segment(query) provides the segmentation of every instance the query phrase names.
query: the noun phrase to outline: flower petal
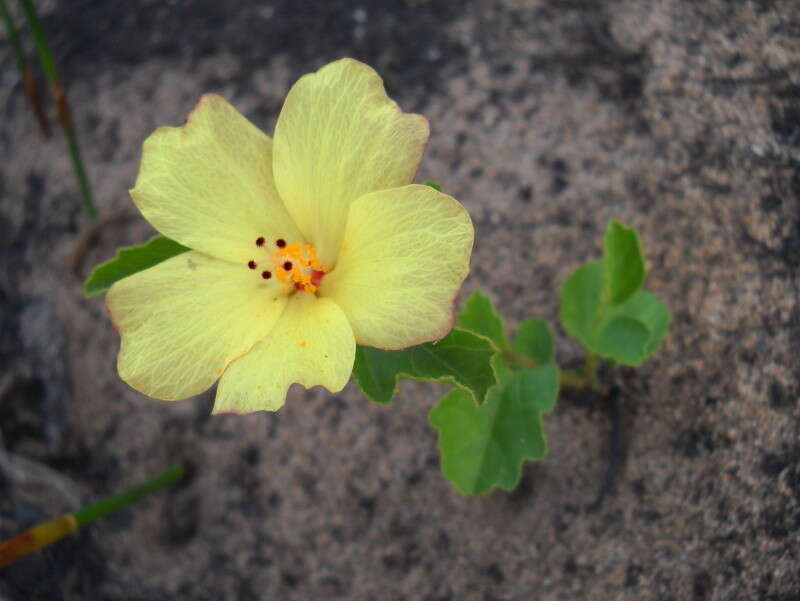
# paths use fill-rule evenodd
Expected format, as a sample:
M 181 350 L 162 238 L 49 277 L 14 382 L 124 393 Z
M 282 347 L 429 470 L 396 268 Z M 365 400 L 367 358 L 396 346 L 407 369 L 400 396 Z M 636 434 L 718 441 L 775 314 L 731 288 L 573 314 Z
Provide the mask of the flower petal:
M 352 204 L 338 261 L 334 270 L 323 278 L 319 291 L 320 296 L 332 298 L 347 315 L 359 344 L 386 349 L 398 349 L 443 337 L 453 325 L 455 296 L 468 271 L 474 231 L 469 215 L 458 201 L 427 186 L 411 185 L 365 195 Z
M 160 127 L 144 141 L 139 174 L 131 196 L 144 217 L 161 233 L 191 248 L 219 258 L 244 263 L 253 258 L 254 242 L 258 237 L 300 240 L 299 232 L 282 203 L 273 182 L 272 173 L 272 141 L 219 95 L 207 94 L 202 97 L 182 127 Z
M 333 265 L 341 241 L 350 203 L 365 193 L 405 185 L 413 180 L 429 134 L 428 124 L 423 116 L 405 113 L 386 95 L 381 78 L 367 65 L 351 59 L 341 59 L 303 77 L 294 84 L 286 98 L 275 129 L 273 169 L 276 185 L 289 212 L 308 241 L 315 245 L 322 264 Z
M 309 293 L 301 292 L 293 295 L 275 328 L 246 355 L 233 362 L 225 372 L 218 386 L 214 413 L 229 411 L 240 413 L 262 410 L 277 410 L 284 404 L 287 391 L 292 383 L 297 382 L 308 388 L 320 384 L 334 393 L 342 389 L 350 377 L 355 355 L 355 343 L 353 333 L 342 310 L 332 300 L 319 298 Z
M 259 274 L 241 266 L 216 259 L 192 250 L 115 283 L 107 294 L 107 305 L 113 321 L 123 340 L 118 358 L 118 370 L 121 378 L 134 388 L 147 395 L 166 400 L 181 399 L 201 392 L 211 386 L 230 362 L 247 352 L 270 331 L 285 307 L 287 298 L 278 284 L 264 281 Z

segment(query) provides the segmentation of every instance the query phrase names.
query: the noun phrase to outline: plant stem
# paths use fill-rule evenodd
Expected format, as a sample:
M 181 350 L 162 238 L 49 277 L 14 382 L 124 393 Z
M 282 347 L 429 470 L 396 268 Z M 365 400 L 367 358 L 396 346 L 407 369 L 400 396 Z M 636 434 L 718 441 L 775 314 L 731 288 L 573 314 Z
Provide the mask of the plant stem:
M 185 475 L 186 471 L 182 465 L 174 465 L 152 479 L 113 496 L 108 497 L 74 512 L 74 516 L 78 526 L 82 526 L 96 519 L 136 501 L 142 497 L 154 491 L 169 485 L 178 481 Z
M 0 0 L 0 18 L 4 23 L 9 41 L 15 56 L 23 87 L 33 110 L 42 135 L 48 139 L 51 134 L 49 124 L 38 91 L 34 74 L 27 64 L 25 54 L 18 36 L 17 31 L 5 0 Z
M 7 7 L 5 0 L 0 0 L 0 17 L 3 21 L 7 30 L 8 40 L 14 52 L 19 71 L 22 73 L 25 69 L 26 64 L 25 57 L 17 32 L 10 14 Z
M 583 369 L 582 369 L 584 377 L 588 383 L 589 387 L 595 388 L 597 384 L 597 377 L 596 373 L 597 369 L 597 355 L 591 351 L 589 351 L 584 360 Z
M 560 387 L 563 388 L 579 389 L 584 389 L 588 387 L 588 383 L 582 373 L 575 370 L 560 370 Z
M 568 388 L 580 390 L 585 389 L 597 390 L 599 386 L 596 373 L 598 358 L 593 352 L 589 351 L 586 356 L 580 370 L 570 369 L 561 370 L 560 375 L 560 383 L 562 388 Z
M 502 349 L 502 355 L 512 367 L 515 367 L 527 369 L 534 369 L 539 367 L 539 363 L 536 361 L 516 352 L 510 348 Z
M 69 153 L 78 182 L 82 198 L 84 211 L 89 218 L 93 220 L 97 213 L 92 195 L 89 181 L 84 168 L 71 115 L 68 104 L 65 90 L 60 80 L 51 51 L 32 0 L 19 0 L 27 19 L 43 71 L 50 85 L 51 93 L 55 103 L 60 124 L 67 138 Z
M 0 543 L 0 567 L 11 563 L 76 531 L 78 527 L 89 523 L 98 518 L 132 503 L 152 492 L 181 480 L 186 475 L 186 467 L 176 464 L 148 481 L 117 494 L 80 509 L 71 514 L 66 514 L 54 519 L 37 525 L 12 538 Z

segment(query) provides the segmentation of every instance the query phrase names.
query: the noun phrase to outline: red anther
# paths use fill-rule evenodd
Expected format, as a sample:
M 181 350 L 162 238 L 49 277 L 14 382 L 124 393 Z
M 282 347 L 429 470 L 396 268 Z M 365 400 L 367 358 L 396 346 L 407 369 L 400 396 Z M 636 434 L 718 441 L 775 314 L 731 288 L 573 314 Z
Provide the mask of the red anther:
M 283 248 L 286 246 L 286 242 L 284 239 L 280 238 L 276 240 L 276 246 L 279 248 Z
M 283 264 L 283 269 L 287 271 L 291 271 L 293 266 L 291 261 L 285 261 Z
M 255 242 L 255 243 L 257 246 L 261 246 L 264 244 L 265 240 L 265 238 L 263 237 L 258 237 Z
M 326 272 L 319 270 L 313 270 L 312 268 L 311 275 L 311 279 L 310 281 L 313 286 L 318 287 L 322 279 Z
M 262 278 L 266 280 L 270 279 L 272 275 L 270 271 L 266 270 L 261 273 Z
M 248 263 L 248 267 L 251 269 L 256 269 L 257 264 L 256 263 L 254 260 L 250 260 Z

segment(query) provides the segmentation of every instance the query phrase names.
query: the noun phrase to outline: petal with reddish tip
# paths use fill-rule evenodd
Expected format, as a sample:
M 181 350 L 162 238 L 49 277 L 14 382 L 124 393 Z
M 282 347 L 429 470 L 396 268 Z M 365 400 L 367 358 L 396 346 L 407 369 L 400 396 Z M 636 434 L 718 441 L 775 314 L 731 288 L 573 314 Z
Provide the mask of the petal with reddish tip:
M 218 379 L 228 364 L 247 352 L 272 329 L 286 305 L 286 297 L 280 285 L 263 279 L 245 266 L 222 261 L 194 251 L 189 251 L 115 283 L 107 294 L 107 304 L 113 321 L 121 336 L 121 348 L 118 358 L 118 370 L 121 378 L 137 390 L 149 396 L 166 400 L 181 399 L 204 391 Z
M 372 193 L 358 199 L 352 204 L 338 260 L 333 270 L 323 277 L 319 290 L 320 296 L 331 298 L 343 309 L 351 324 L 358 344 L 387 349 L 398 349 L 441 338 L 452 328 L 454 298 L 468 271 L 474 231 L 469 215 L 459 201 L 428 186 L 411 185 Z
M 333 265 L 341 241 L 350 204 L 365 193 L 405 185 L 413 180 L 429 134 L 428 122 L 420 115 L 403 113 L 386 94 L 380 76 L 367 65 L 351 59 L 341 59 L 303 77 L 294 84 L 287 96 L 275 129 L 273 169 L 276 185 L 289 212 L 308 241 L 315 246 L 321 262 L 326 265 Z
M 248 353 L 231 364 L 225 372 L 218 386 L 214 412 L 228 412 L 243 413 L 261 410 L 277 410 L 284 404 L 287 391 L 291 383 L 299 383 L 308 388 L 320 384 L 334 393 L 342 389 L 350 377 L 355 355 L 355 343 L 352 330 L 342 310 L 330 299 L 319 298 L 308 292 L 298 292 L 291 297 L 281 317 L 271 332 Z
M 182 127 L 160 127 L 144 141 L 139 174 L 131 196 L 144 217 L 160 232 L 184 245 L 212 256 L 244 264 L 256 255 L 255 240 L 263 235 L 268 241 L 283 237 L 292 240 L 301 240 L 300 234 L 281 201 L 273 182 L 272 171 L 272 141 L 220 96 L 209 94 L 203 96 Z

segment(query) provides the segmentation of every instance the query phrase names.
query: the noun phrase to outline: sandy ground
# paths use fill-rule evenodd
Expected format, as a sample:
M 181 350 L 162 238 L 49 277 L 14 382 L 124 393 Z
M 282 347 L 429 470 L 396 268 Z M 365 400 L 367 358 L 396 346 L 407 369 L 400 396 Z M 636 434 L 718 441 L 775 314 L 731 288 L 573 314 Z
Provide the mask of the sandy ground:
M 349 599 L 355 601 L 800 600 L 800 311 L 800 14 L 796 1 L 558 0 L 386 3 L 139 0 L 128 2 L 43 1 L 44 23 L 63 69 L 100 212 L 126 211 L 130 219 L 108 225 L 86 258 L 82 274 L 120 245 L 145 240 L 151 233 L 126 196 L 136 174 L 141 141 L 158 125 L 179 124 L 202 92 L 218 92 L 270 133 L 286 90 L 297 77 L 343 55 L 374 65 L 401 107 L 427 115 L 433 134 L 418 178 L 434 177 L 469 209 L 478 230 L 473 268 L 464 290 L 486 288 L 512 325 L 530 314 L 557 322 L 557 287 L 572 267 L 596 254 L 607 219 L 621 218 L 640 230 L 650 267 L 649 286 L 673 308 L 674 326 L 659 355 L 638 370 L 604 369 L 603 384 L 619 390 L 618 405 L 605 398 L 564 397 L 546 423 L 552 453 L 546 461 L 526 468 L 518 491 L 465 499 L 439 473 L 435 434 L 425 418 L 441 387 L 408 383 L 392 407 L 371 406 L 351 384 L 339 395 L 293 389 L 286 407 L 276 414 L 209 417 L 211 395 L 176 403 L 154 401 L 133 392 L 115 376 L 116 336 L 105 317 L 102 299 L 84 300 L 66 259 L 83 222 L 63 139 L 39 139 L 6 43 L 0 39 L 0 323 L 0 535 L 8 536 L 39 519 L 121 489 L 183 458 L 197 468 L 187 485 L 156 495 L 15 566 L 0 570 L 0 599 L 152 601 Z M 579 358 L 579 349 L 559 329 L 558 356 L 564 365 Z M 612 485 L 596 507 L 609 465 L 616 466 Z M 610 440 L 615 414 L 623 436 Z

